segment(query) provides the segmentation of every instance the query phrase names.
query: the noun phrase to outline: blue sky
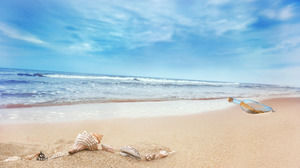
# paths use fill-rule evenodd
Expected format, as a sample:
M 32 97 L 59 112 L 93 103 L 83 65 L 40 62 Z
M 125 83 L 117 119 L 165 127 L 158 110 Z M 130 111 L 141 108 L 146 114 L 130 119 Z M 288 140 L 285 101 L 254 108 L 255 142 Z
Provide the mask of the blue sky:
M 109 74 L 162 77 L 192 79 L 224 81 L 268 83 L 300 86 L 300 1 L 296 0 L 197 0 L 153 0 L 147 1 L 133 0 L 129 1 L 117 0 L 93 0 L 89 1 L 79 0 L 50 1 L 44 0 L 10 0 L 0 2 L 0 67 L 6 67 L 34 69 Z

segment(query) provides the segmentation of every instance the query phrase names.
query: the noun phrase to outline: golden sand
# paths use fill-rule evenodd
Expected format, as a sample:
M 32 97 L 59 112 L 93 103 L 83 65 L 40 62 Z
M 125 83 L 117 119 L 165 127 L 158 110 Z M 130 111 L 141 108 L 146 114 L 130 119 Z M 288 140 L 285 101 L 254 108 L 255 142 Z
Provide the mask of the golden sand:
M 34 160 L 28 161 L 23 160 L 19 161 L 0 163 L 0 167 L 6 168 L 13 167 L 82 167 L 121 168 L 130 167 L 142 168 L 147 167 L 172 168 L 252 168 L 256 167 L 263 168 L 299 168 L 300 164 L 300 98 L 283 98 L 267 100 L 262 102 L 276 109 L 276 113 L 256 114 L 247 114 L 238 107 L 200 114 L 186 116 L 128 119 L 117 119 L 93 121 L 68 122 L 62 123 L 32 124 L 0 124 L 0 161 L 12 156 L 24 156 L 42 151 L 48 156 L 55 152 L 66 151 L 70 149 L 78 133 L 84 130 L 91 132 L 97 132 L 104 135 L 102 143 L 111 145 L 116 148 L 128 145 L 134 146 L 142 154 L 150 152 L 156 152 L 161 149 L 170 150 L 175 150 L 176 153 L 163 159 L 151 161 L 139 161 L 103 151 L 85 151 L 77 153 L 73 155 L 46 161 L 38 161 Z

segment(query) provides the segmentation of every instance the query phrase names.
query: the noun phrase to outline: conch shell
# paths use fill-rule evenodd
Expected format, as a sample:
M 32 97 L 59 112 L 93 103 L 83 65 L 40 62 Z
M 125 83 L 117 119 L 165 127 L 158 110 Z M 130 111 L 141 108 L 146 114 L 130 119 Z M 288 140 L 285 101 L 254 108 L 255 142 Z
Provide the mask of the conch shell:
M 80 151 L 85 150 L 98 150 L 98 148 L 97 144 L 99 144 L 101 142 L 103 135 L 95 133 L 93 133 L 91 134 L 86 131 L 81 132 L 83 133 L 78 134 L 75 140 L 72 150 L 69 151 L 69 154 L 73 154 Z

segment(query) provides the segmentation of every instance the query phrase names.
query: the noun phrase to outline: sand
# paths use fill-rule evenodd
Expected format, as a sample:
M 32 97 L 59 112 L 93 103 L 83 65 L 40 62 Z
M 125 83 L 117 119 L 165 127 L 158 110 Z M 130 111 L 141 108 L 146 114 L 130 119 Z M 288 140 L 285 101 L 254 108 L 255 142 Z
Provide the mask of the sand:
M 41 150 L 48 156 L 56 151 L 66 151 L 71 148 L 73 142 L 77 134 L 84 130 L 104 134 L 102 143 L 111 145 L 118 148 L 127 145 L 131 145 L 137 148 L 142 154 L 153 151 L 157 151 L 162 148 L 176 151 L 176 153 L 164 159 L 147 162 L 124 157 L 99 150 L 100 151 L 84 151 L 73 155 L 46 161 L 20 161 L 0 163 L 0 167 L 79 167 L 97 167 L 106 168 L 127 167 L 150 168 L 154 167 L 191 168 L 251 168 L 255 167 L 264 168 L 299 168 L 300 164 L 300 98 L 280 98 L 263 101 L 264 103 L 273 107 L 277 111 L 274 113 L 270 113 L 255 115 L 245 113 L 238 107 L 231 108 L 210 112 L 184 116 L 143 118 L 131 119 L 125 118 L 90 121 L 85 121 L 39 124 L 35 123 L 27 124 L 0 124 L 0 161 L 12 156 L 24 156 L 38 152 Z

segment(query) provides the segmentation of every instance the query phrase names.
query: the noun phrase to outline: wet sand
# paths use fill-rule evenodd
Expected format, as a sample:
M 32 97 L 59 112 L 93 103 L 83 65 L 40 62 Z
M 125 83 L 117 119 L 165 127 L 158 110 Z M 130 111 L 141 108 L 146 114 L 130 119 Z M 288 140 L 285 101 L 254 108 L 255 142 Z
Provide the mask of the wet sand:
M 274 108 L 277 112 L 254 115 L 245 113 L 238 107 L 231 108 L 210 112 L 184 116 L 166 117 L 139 118 L 133 119 L 126 118 L 86 121 L 40 124 L 42 123 L 20 124 L 0 124 L 0 161 L 12 156 L 24 156 L 42 151 L 47 155 L 60 151 L 66 151 L 70 149 L 77 134 L 85 130 L 104 134 L 102 143 L 111 145 L 117 148 L 127 145 L 131 145 L 135 147 L 143 154 L 153 151 L 157 151 L 161 148 L 166 149 L 175 150 L 176 153 L 164 159 L 147 162 L 124 157 L 102 151 L 84 151 L 73 155 L 46 161 L 38 161 L 34 160 L 28 161 L 20 160 L 20 161 L 0 163 L 0 167 L 101 167 L 105 168 L 128 167 L 136 167 L 141 168 L 145 167 L 200 168 L 202 167 L 207 168 L 213 167 L 218 168 L 230 167 L 231 168 L 251 168 L 255 167 L 266 168 L 275 168 L 279 167 L 300 168 L 300 98 L 282 98 L 266 100 L 264 103 Z

